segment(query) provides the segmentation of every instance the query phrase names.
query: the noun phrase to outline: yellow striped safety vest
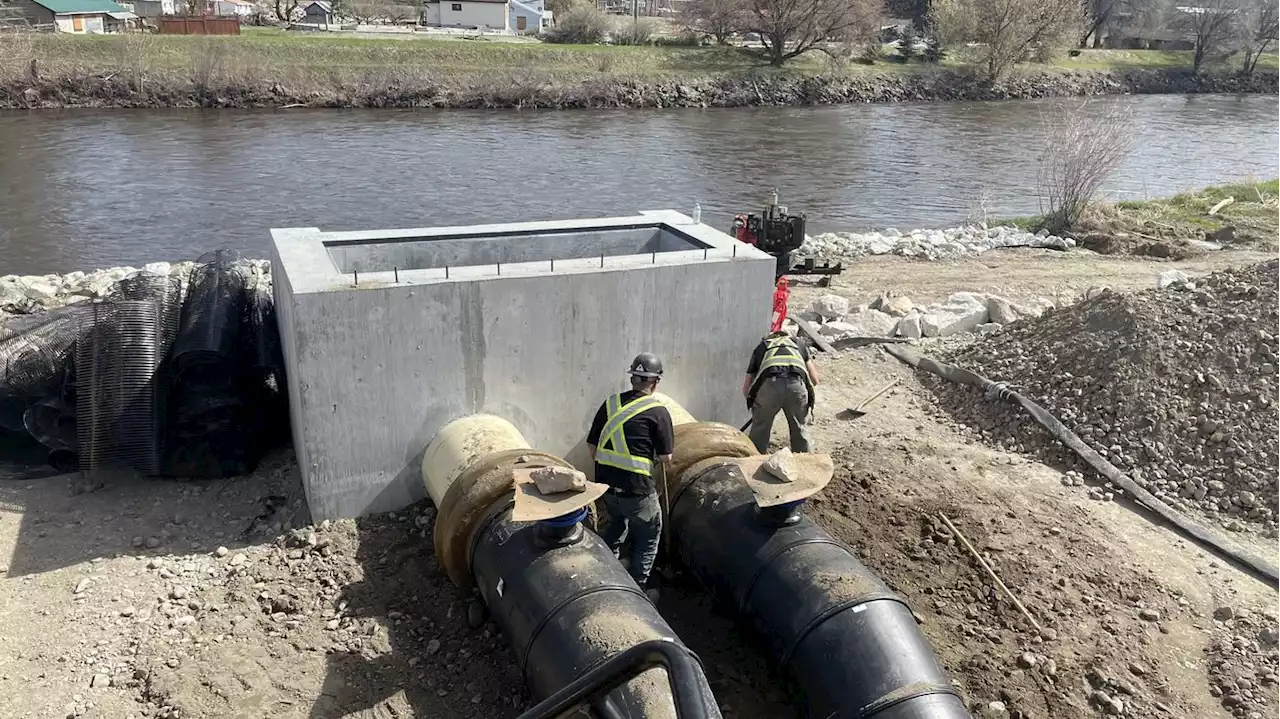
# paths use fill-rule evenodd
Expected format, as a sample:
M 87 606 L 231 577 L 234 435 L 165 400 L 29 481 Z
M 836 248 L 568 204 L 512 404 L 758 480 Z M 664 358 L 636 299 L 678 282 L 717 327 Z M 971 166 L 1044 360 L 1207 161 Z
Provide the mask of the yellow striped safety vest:
M 759 373 L 763 373 L 767 369 L 779 367 L 783 367 L 799 373 L 807 381 L 808 377 L 807 370 L 801 356 L 797 345 L 790 336 L 765 339 L 766 350 L 759 369 Z
M 651 396 L 643 395 L 623 405 L 620 394 L 609 397 L 606 403 L 607 418 L 597 449 L 595 461 L 601 464 L 632 472 L 646 477 L 651 476 L 653 462 L 650 458 L 631 455 L 627 446 L 623 424 L 646 410 L 660 406 L 660 402 Z

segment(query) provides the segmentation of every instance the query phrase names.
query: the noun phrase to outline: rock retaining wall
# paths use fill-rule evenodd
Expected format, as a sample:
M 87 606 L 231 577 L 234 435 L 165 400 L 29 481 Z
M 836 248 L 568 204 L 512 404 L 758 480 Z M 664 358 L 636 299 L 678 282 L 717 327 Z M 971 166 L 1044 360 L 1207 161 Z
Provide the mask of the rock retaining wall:
M 1050 235 L 1046 232 L 1034 233 L 1012 227 L 983 228 L 976 225 L 943 229 L 918 229 L 903 233 L 895 228 L 860 233 L 836 232 L 807 237 L 800 249 L 800 254 L 826 260 L 888 254 L 932 260 L 937 260 L 976 256 L 992 249 L 1015 247 L 1029 247 L 1066 250 L 1077 246 L 1074 239 Z
M 1024 72 L 992 85 L 962 70 L 922 69 L 916 72 L 876 72 L 818 75 L 749 73 L 704 77 L 651 79 L 602 74 L 597 78 L 566 81 L 538 71 L 469 77 L 465 83 L 450 77 L 428 75 L 389 82 L 374 82 L 302 87 L 262 82 L 234 82 L 210 88 L 181 77 L 152 77 L 140 87 L 128 79 L 128 73 L 73 74 L 33 81 L 26 77 L 0 82 L 0 109 L 91 107 L 343 107 L 519 108 L 602 108 L 725 107 L 926 101 L 1023 99 L 1048 97 L 1130 94 L 1277 93 L 1278 77 L 1275 72 L 1261 72 L 1248 79 L 1231 74 L 1192 74 L 1186 70 L 1080 70 Z

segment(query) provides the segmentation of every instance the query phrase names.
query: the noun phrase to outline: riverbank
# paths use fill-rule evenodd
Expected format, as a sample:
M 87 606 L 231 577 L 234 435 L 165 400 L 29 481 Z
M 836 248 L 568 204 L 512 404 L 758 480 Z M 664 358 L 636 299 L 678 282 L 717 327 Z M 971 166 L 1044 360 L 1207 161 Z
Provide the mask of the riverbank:
M 326 88 L 278 83 L 232 83 L 200 85 L 181 79 L 153 81 L 140 85 L 120 75 L 92 73 L 49 78 L 12 80 L 0 87 L 0 109 L 117 108 L 394 108 L 479 109 L 688 108 L 1013 99 L 1133 94 L 1276 93 L 1277 74 L 1260 74 L 1250 79 L 1215 75 L 1196 75 L 1174 70 L 1030 72 L 993 85 L 979 81 L 959 71 L 942 71 L 904 76 L 887 74 L 794 76 L 761 74 L 659 80 L 611 75 L 565 82 L 540 72 L 479 78 L 467 82 L 432 76 L 404 77 L 382 82 L 341 83 Z
M 205 38 L 133 36 L 94 38 L 41 38 L 12 43 L 0 59 L 0 109 L 219 107 L 223 108 L 362 107 L 509 109 L 728 107 L 917 101 L 988 100 L 1123 94 L 1276 93 L 1279 78 L 1269 61 L 1253 78 L 1241 78 L 1229 67 L 1194 76 L 1172 53 L 1089 51 L 1052 65 L 1028 65 L 994 85 L 981 80 L 956 59 L 940 65 L 881 63 L 870 66 L 804 57 L 776 70 L 741 48 L 612 47 L 417 40 L 388 41 L 253 34 L 240 38 Z
M 1103 254 L 1129 254 L 1179 258 L 1189 257 L 1209 249 L 1243 249 L 1275 252 L 1280 234 L 1280 180 L 1266 181 L 1207 187 L 1165 198 L 1096 204 L 1087 210 L 1081 220 L 1065 232 L 1078 239 L 1081 246 Z M 1044 224 L 1043 217 L 1033 216 L 1002 221 L 1026 231 L 1038 231 Z

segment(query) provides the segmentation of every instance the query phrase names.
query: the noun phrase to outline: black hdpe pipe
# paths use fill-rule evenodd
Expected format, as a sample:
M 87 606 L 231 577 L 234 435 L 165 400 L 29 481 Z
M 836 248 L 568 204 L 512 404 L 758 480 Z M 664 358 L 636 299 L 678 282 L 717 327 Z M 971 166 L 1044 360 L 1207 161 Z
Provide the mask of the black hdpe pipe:
M 801 513 L 799 503 L 761 510 L 734 459 L 756 454 L 747 437 L 730 427 L 710 422 L 677 426 L 669 511 L 671 535 L 680 559 L 715 597 L 758 630 L 776 661 L 788 670 L 803 693 L 808 716 L 826 719 L 966 719 L 971 715 L 938 662 L 907 604 L 856 558 L 854 553 Z
M 1140 504 L 1170 524 L 1180 533 L 1227 560 L 1243 571 L 1273 587 L 1280 581 L 1280 570 L 1276 565 L 1237 546 L 1181 514 L 1140 486 L 1089 446 L 1052 414 L 1036 403 L 1005 385 L 975 373 L 894 347 L 885 347 L 891 355 L 910 366 L 935 374 L 952 382 L 972 386 L 983 391 L 987 400 L 1003 399 L 1019 406 L 1055 437 L 1114 485 L 1119 487 Z
M 569 698 L 602 719 L 678 718 L 718 719 L 721 715 L 696 655 L 682 644 L 642 591 L 597 535 L 582 525 L 586 508 L 574 508 L 564 516 L 536 522 L 513 521 L 514 496 L 512 480 L 515 469 L 542 466 L 568 466 L 562 459 L 530 449 L 513 426 L 498 418 L 478 416 L 455 421 L 441 430 L 423 457 L 424 482 L 439 511 L 434 532 L 437 557 L 453 581 L 464 588 L 476 586 L 493 619 L 512 644 L 523 679 L 535 698 L 545 701 L 527 712 L 522 719 L 559 716 Z M 649 650 L 627 653 L 644 644 Z M 656 658 L 653 648 L 662 642 Z

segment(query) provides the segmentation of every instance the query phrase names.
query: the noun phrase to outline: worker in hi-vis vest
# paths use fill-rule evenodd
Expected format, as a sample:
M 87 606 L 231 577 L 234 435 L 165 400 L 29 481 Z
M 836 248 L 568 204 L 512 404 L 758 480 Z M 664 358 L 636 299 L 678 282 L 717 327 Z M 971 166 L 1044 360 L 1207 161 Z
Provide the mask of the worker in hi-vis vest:
M 767 453 L 773 422 L 779 411 L 783 412 L 788 423 L 791 452 L 806 453 L 810 451 L 809 439 L 805 425 L 812 410 L 815 398 L 814 387 L 818 381 L 816 370 L 806 348 L 784 331 L 775 331 L 766 336 L 756 347 L 751 357 L 742 389 L 751 417 L 749 436 L 758 451 Z
M 600 500 L 609 516 L 609 522 L 602 538 L 617 557 L 628 534 L 632 543 L 629 572 L 643 589 L 652 569 L 661 538 L 662 516 L 654 475 L 658 462 L 668 462 L 673 451 L 674 437 L 673 423 L 668 409 L 652 396 L 662 376 L 662 361 L 652 353 L 641 353 L 630 365 L 631 389 L 609 397 L 595 414 L 587 439 L 595 469 L 595 480 L 610 487 Z

